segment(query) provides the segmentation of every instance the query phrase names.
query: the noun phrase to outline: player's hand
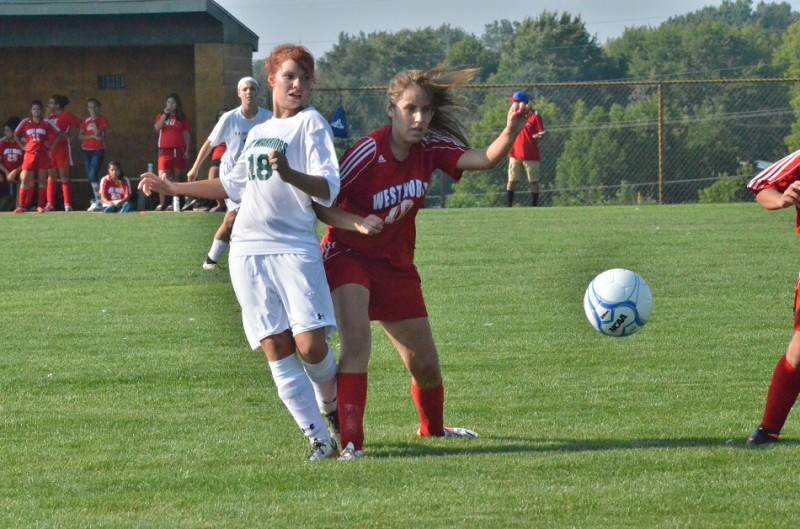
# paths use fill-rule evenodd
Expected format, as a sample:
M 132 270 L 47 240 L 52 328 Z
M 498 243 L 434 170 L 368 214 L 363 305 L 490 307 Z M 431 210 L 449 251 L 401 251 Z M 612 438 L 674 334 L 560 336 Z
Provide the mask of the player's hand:
M 784 203 L 785 207 L 789 207 L 793 205 L 796 207 L 800 207 L 800 181 L 795 181 L 782 193 L 782 202 Z
M 366 235 L 376 235 L 380 233 L 384 226 L 384 221 L 376 215 L 370 214 L 359 223 L 356 223 L 356 228 L 359 233 Z
M 187 173 L 187 181 L 191 182 L 195 180 L 197 176 L 198 170 L 196 167 L 192 167 Z
M 275 150 L 270 154 L 269 161 L 270 165 L 273 171 L 277 172 L 283 180 L 287 180 L 285 177 L 289 176 L 291 169 L 289 166 L 288 161 L 285 155 L 279 151 Z
M 526 124 L 528 119 L 532 112 L 530 108 L 527 104 L 520 102 L 513 102 L 509 109 L 507 117 L 507 123 L 506 127 L 515 135 L 519 133 L 523 129 Z
M 137 187 L 147 196 L 149 196 L 153 193 L 158 193 L 174 195 L 171 189 L 173 184 L 167 178 L 164 172 L 160 177 L 154 173 L 146 172 L 140 175 L 141 179 Z

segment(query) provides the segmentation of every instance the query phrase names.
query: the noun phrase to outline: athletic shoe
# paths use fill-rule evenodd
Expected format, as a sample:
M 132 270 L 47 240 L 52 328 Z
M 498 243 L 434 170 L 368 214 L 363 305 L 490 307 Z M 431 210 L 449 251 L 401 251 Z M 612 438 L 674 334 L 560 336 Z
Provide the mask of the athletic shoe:
M 166 209 L 165 206 L 164 206 L 160 204 L 155 207 L 154 211 L 158 211 L 158 212 L 167 210 Z
M 86 211 L 93 212 L 98 212 L 104 210 L 100 201 L 94 201 L 89 207 Z
M 334 410 L 334 411 L 324 414 L 328 427 L 329 432 L 332 437 L 338 442 L 340 442 L 339 418 L 338 414 L 338 410 Z
M 64 206 L 64 211 L 67 212 L 72 212 L 73 210 L 73 209 L 70 204 L 69 206 L 68 204 Z
M 461 439 L 472 439 L 480 437 L 475 431 L 464 428 L 452 427 L 443 427 L 444 435 L 440 437 L 446 438 Z M 418 436 L 422 436 L 421 432 L 418 428 L 417 433 Z
M 55 211 L 55 207 L 53 205 L 49 204 L 48 204 L 43 208 L 45 212 L 53 212 Z
M 364 455 L 362 450 L 355 450 L 354 446 L 352 442 L 348 442 L 348 443 L 344 450 L 340 454 L 338 458 L 339 461 L 350 461 L 363 458 Z
M 17 213 L 23 213 L 27 212 L 26 208 L 22 207 L 18 207 L 12 212 Z
M 194 206 L 197 202 L 197 200 L 193 198 L 189 198 L 181 209 L 181 211 L 187 211 L 193 209 Z
M 213 270 L 217 267 L 217 262 L 212 260 L 209 256 L 207 256 L 202 266 L 204 270 Z
M 750 436 L 746 442 L 747 447 L 759 447 L 776 444 L 779 439 L 779 434 L 769 430 L 763 427 L 759 426 Z
M 212 213 L 224 211 L 224 206 L 221 206 L 217 205 L 208 210 L 208 212 Z
M 332 440 L 328 441 L 314 439 L 312 445 L 312 450 L 307 460 L 312 462 L 327 459 L 334 459 L 339 456 L 339 452 L 337 449 L 335 441 Z
M 38 207 L 37 208 L 37 212 L 39 213 L 43 213 L 47 210 L 46 209 L 40 206 Z

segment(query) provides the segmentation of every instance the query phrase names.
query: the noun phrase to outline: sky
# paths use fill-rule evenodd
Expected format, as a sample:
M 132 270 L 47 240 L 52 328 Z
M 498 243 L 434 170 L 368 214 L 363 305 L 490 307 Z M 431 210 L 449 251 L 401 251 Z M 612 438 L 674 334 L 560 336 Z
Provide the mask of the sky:
M 706 6 L 719 6 L 723 0 L 561 0 L 557 2 L 536 0 L 361 0 L 214 0 L 243 24 L 259 36 L 259 50 L 254 55 L 255 59 L 263 58 L 275 46 L 285 43 L 303 44 L 317 59 L 329 51 L 337 41 L 341 32 L 354 35 L 379 31 L 396 32 L 405 29 L 419 29 L 427 27 L 438 27 L 445 23 L 478 36 L 482 36 L 486 24 L 502 19 L 520 21 L 527 17 L 535 18 L 546 10 L 580 15 L 589 33 L 597 37 L 601 45 L 611 38 L 619 37 L 626 27 L 657 26 L 671 17 L 693 12 Z M 794 11 L 800 11 L 800 0 L 788 1 Z

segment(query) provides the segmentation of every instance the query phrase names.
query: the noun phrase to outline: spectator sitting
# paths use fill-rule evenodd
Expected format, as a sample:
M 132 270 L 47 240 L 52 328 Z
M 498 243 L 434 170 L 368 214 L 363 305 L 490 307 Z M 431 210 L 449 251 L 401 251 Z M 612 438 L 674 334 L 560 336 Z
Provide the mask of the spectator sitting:
M 129 179 L 125 176 L 120 162 L 114 161 L 110 161 L 108 169 L 108 174 L 101 179 L 100 186 L 100 196 L 104 213 L 113 213 L 117 212 L 124 213 L 131 211 L 131 205 L 129 201 L 131 193 L 131 185 Z

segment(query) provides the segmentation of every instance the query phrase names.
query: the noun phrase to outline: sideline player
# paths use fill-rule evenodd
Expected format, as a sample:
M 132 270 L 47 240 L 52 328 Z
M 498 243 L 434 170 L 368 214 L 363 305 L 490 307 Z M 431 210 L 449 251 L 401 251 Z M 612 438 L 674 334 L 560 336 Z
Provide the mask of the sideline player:
M 72 204 L 70 169 L 73 164 L 71 142 L 78 134 L 81 124 L 81 120 L 66 109 L 70 101 L 68 97 L 60 94 L 53 94 L 48 101 L 49 117 L 46 119 L 60 131 L 50 147 L 50 166 L 48 171 L 46 211 L 54 211 L 57 200 L 57 187 L 60 180 L 64 207 L 65 212 L 73 211 Z
M 158 163 L 158 170 L 160 174 L 173 181 L 179 182 L 181 174 L 189 157 L 190 134 L 191 126 L 184 113 L 180 96 L 174 92 L 167 96 L 164 111 L 157 115 L 155 119 L 154 127 L 158 135 L 158 146 L 159 150 Z M 159 203 L 154 210 L 159 211 L 171 211 L 174 206 L 166 204 L 166 195 L 159 193 Z
M 229 265 L 232 284 L 241 309 L 244 329 L 250 346 L 255 349 L 260 345 L 267 360 L 280 397 L 302 432 L 312 444 L 310 462 L 338 456 L 338 448 L 323 420 L 322 413 L 335 412 L 336 390 L 336 365 L 333 353 L 327 343 L 327 335 L 336 325 L 330 291 L 325 276 L 316 230 L 316 217 L 312 206 L 315 202 L 329 207 L 339 191 L 339 169 L 330 126 L 325 118 L 309 104 L 314 71 L 313 57 L 303 46 L 284 45 L 276 48 L 265 61 L 265 71 L 272 93 L 274 116 L 250 131 L 246 145 L 233 170 L 218 179 L 176 183 L 150 173 L 143 174 L 139 187 L 147 194 L 154 192 L 177 193 L 208 199 L 229 198 L 242 203 L 232 232 Z M 320 410 L 320 401 L 329 408 Z
M 768 390 L 763 417 L 759 425 L 747 440 L 747 445 L 751 447 L 770 445 L 778 441 L 780 433 L 791 410 L 800 394 L 800 308 L 800 278 L 795 286 L 793 334 L 790 340 L 785 354 L 780 357 L 773 371 L 771 382 Z M 747 187 L 755 193 L 757 202 L 766 210 L 778 210 L 790 207 L 800 208 L 800 153 L 799 149 L 762 171 L 749 182 Z M 800 209 L 797 213 L 797 231 L 800 236 Z
M 259 84 L 253 77 L 244 77 L 237 83 L 237 93 L 241 103 L 240 107 L 225 113 L 217 122 L 209 137 L 202 146 L 192 167 L 186 175 L 190 181 L 195 180 L 201 164 L 213 149 L 221 144 L 226 144 L 226 149 L 221 159 L 220 176 L 229 174 L 233 169 L 244 147 L 249 131 L 257 125 L 266 121 L 272 117 L 271 111 L 258 106 Z M 240 205 L 227 198 L 227 211 L 214 236 L 211 247 L 203 264 L 203 268 L 207 270 L 214 269 L 229 245 L 234 222 Z
M 36 179 L 38 182 L 37 212 L 44 213 L 47 196 L 46 189 L 48 170 L 50 164 L 49 151 L 50 146 L 60 131 L 49 122 L 44 119 L 44 108 L 42 102 L 35 99 L 31 104 L 30 111 L 30 117 L 22 120 L 15 130 L 14 137 L 15 141 L 25 152 L 22 165 L 19 195 L 19 205 L 13 212 L 18 213 L 25 213 L 32 204 Z
M 423 71 L 415 70 L 401 72 L 393 78 L 388 89 L 386 111 L 391 124 L 373 132 L 355 144 L 341 157 L 342 181 L 336 209 L 318 210 L 319 218 L 330 225 L 322 242 L 325 264 L 340 330 L 340 359 L 338 381 L 338 406 L 343 460 L 363 457 L 363 419 L 367 395 L 367 372 L 371 351 L 370 320 L 378 320 L 398 352 L 411 376 L 411 393 L 420 418 L 419 436 L 474 438 L 478 435 L 469 429 L 444 427 L 444 390 L 439 358 L 422 294 L 420 277 L 413 263 L 415 243 L 415 217 L 424 200 L 434 170 L 440 169 L 458 181 L 465 170 L 490 170 L 502 161 L 528 118 L 529 110 L 523 103 L 513 102 L 508 110 L 505 128 L 487 149 L 472 149 L 467 146 L 465 129 L 454 113 L 463 108 L 453 91 L 475 78 L 478 69 L 454 71 L 438 67 Z M 373 226 L 380 234 L 370 237 L 349 231 L 354 224 Z

